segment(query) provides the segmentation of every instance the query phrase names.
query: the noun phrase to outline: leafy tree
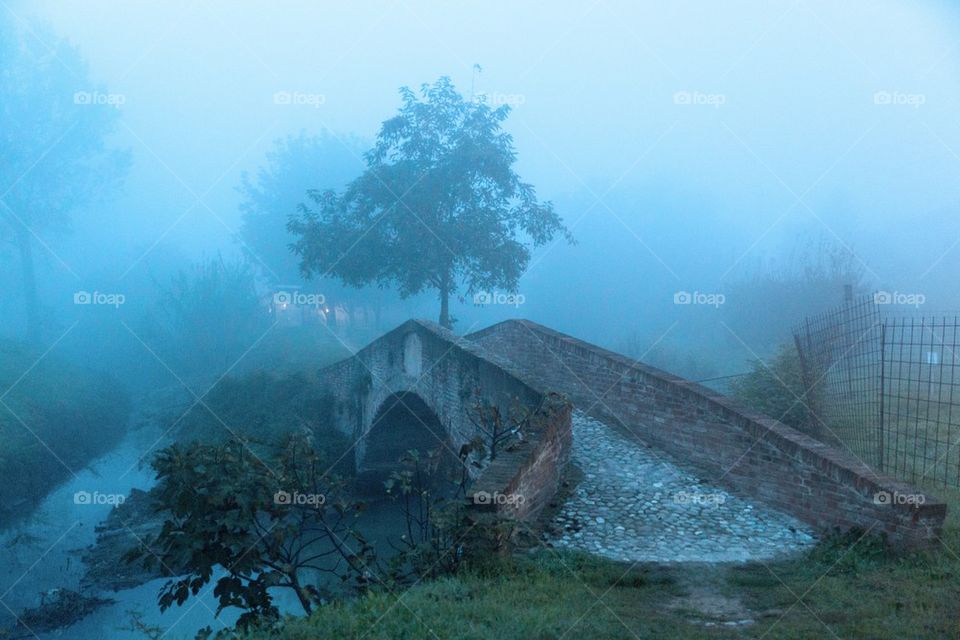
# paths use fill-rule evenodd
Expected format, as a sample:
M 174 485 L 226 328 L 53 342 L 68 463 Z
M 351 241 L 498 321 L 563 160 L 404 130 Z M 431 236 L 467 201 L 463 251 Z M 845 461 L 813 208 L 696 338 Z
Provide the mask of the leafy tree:
M 314 572 L 338 575 L 353 588 L 364 591 L 369 585 L 369 567 L 374 565 L 372 547 L 350 527 L 363 505 L 346 499 L 341 479 L 327 472 L 327 466 L 305 435 L 291 435 L 280 440 L 272 457 L 255 456 L 248 442 L 235 438 L 216 444 L 172 445 L 161 452 L 152 464 L 157 473 L 156 507 L 168 515 L 161 532 L 128 554 L 127 560 L 142 558 L 148 567 L 158 563 L 167 574 L 179 574 L 162 586 L 158 599 L 162 611 L 185 602 L 211 581 L 215 571 L 222 571 L 213 592 L 218 599 L 218 612 L 230 606 L 245 610 L 237 623 L 240 628 L 279 618 L 279 612 L 273 601 L 272 589 L 292 588 L 307 615 L 321 599 L 321 591 L 307 578 Z M 160 550 L 155 558 L 149 549 Z
M 39 341 L 42 336 L 42 320 L 34 261 L 34 248 L 41 231 L 62 230 L 68 225 L 70 214 L 85 205 L 94 202 L 119 183 L 129 164 L 127 153 L 109 149 L 105 141 L 118 119 L 117 99 L 91 83 L 85 63 L 75 48 L 38 25 L 29 26 L 30 35 L 23 33 L 3 11 L 4 19 L 0 20 L 0 146 L 3 151 L 0 173 L 0 229 L 15 246 L 19 257 L 28 333 L 32 340 Z
M 240 205 L 243 218 L 239 236 L 250 261 L 257 266 L 263 277 L 274 284 L 297 283 L 300 279 L 299 259 L 288 249 L 295 239 L 287 228 L 287 222 L 306 198 L 309 189 L 342 189 L 363 171 L 362 144 L 356 137 L 340 138 L 328 133 L 313 135 L 302 132 L 277 140 L 266 158 L 266 164 L 258 169 L 254 177 L 244 172 L 239 190 L 243 199 Z
M 366 154 L 367 169 L 341 195 L 331 191 L 311 191 L 314 208 L 302 207 L 300 216 L 290 221 L 289 230 L 299 237 L 293 246 L 305 275 L 332 275 L 352 286 L 395 284 L 403 297 L 430 290 L 439 292 L 441 326 L 452 327 L 448 300 L 464 283 L 469 293 L 499 286 L 514 292 L 530 258 L 530 245 L 542 246 L 560 232 L 572 240 L 550 203 L 539 202 L 532 185 L 522 181 L 512 168 L 516 158 L 512 137 L 501 129 L 510 107 L 492 108 L 484 103 L 464 100 L 447 77 L 441 77 L 434 85 L 423 85 L 419 96 L 407 87 L 400 89 L 403 104 L 397 115 L 383 123 L 374 148 Z

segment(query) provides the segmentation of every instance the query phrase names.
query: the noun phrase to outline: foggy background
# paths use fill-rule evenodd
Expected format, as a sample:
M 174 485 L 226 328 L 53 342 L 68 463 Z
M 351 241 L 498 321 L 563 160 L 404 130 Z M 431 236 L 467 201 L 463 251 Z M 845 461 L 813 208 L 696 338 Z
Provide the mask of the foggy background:
M 76 89 L 120 96 L 120 121 L 110 143 L 131 153 L 130 173 L 110 199 L 74 212 L 70 230 L 38 232 L 46 246 L 35 250 L 43 309 L 65 329 L 78 319 L 74 343 L 102 312 L 70 305 L 74 290 L 122 291 L 126 319 L 143 312 L 158 283 L 197 259 L 241 256 L 241 174 L 255 174 L 278 137 L 325 133 L 344 141 L 342 158 L 355 160 L 399 105 L 398 89 L 450 76 L 464 95 L 482 95 L 515 107 L 505 126 L 515 139 L 519 174 L 553 203 L 579 243 L 572 246 L 560 239 L 536 253 L 520 285 L 522 306 L 475 306 L 469 298 L 452 304 L 461 333 L 518 315 L 695 376 L 683 358 L 701 361 L 704 375 L 736 372 L 789 336 L 789 290 L 775 287 L 745 299 L 742 285 L 774 273 L 799 273 L 828 254 L 842 254 L 863 279 L 858 289 L 921 292 L 930 311 L 957 310 L 959 129 L 958 120 L 958 10 L 946 2 L 889 3 L 847 2 L 642 3 L 605 1 L 577 3 L 483 3 L 371 2 L 358 6 L 329 3 L 131 2 L 8 2 L 9 9 L 20 18 L 42 24 L 77 46 L 96 85 Z M 437 303 L 432 295 L 405 300 L 373 290 L 386 307 L 385 330 L 411 316 L 435 318 Z M 23 331 L 17 262 L 7 255 L 2 312 L 6 333 Z M 723 306 L 673 304 L 680 291 L 724 294 Z M 303 95 L 307 104 L 277 104 L 276 94 Z M 818 301 L 825 307 L 841 300 L 838 286 Z M 96 331 L 124 333 L 110 319 Z
M 553 207 L 577 242 L 558 235 L 534 253 L 516 291 L 459 292 L 450 300 L 455 330 L 463 335 L 509 318 L 527 318 L 729 393 L 752 398 L 754 408 L 795 427 L 806 426 L 807 385 L 791 330 L 806 317 L 840 304 L 845 294 L 872 295 L 896 318 L 926 314 L 960 314 L 960 6 L 946 1 L 884 2 L 811 0 L 700 2 L 593 1 L 449 2 L 406 0 L 355 3 L 303 2 L 0 0 L 0 444 L 0 564 L 12 581 L 0 584 L 5 612 L 36 610 L 53 587 L 79 588 L 88 566 L 116 567 L 109 550 L 78 560 L 77 551 L 92 547 L 113 506 L 88 502 L 93 491 L 120 498 L 155 485 L 148 463 L 166 445 L 251 432 L 263 436 L 310 430 L 337 457 L 343 436 L 331 426 L 336 410 L 315 373 L 412 317 L 438 319 L 436 291 L 404 299 L 395 291 L 304 278 L 287 246 L 294 238 L 283 226 L 312 189 L 342 189 L 361 173 L 382 124 L 401 108 L 401 86 L 414 90 L 449 76 L 465 98 L 513 108 L 503 125 L 516 145 L 516 173 Z M 147 622 L 178 626 L 182 611 L 157 612 L 157 583 L 140 582 L 60 638 L 107 637 L 133 605 L 150 612 Z M 324 308 L 292 305 L 296 317 L 282 315 L 276 294 L 296 290 L 325 296 Z M 199 608 L 178 629 L 195 631 L 213 619 Z M 941 363 L 938 350 L 923 350 L 928 365 Z

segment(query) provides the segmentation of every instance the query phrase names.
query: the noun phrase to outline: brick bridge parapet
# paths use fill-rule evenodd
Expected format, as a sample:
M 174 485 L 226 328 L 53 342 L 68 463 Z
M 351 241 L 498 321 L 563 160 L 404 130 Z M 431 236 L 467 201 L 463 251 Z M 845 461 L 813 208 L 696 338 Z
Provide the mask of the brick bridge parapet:
M 932 496 L 891 477 L 876 472 L 849 452 L 821 442 L 765 415 L 761 415 L 708 388 L 529 321 L 510 320 L 466 336 L 467 340 L 509 359 L 525 382 L 564 394 L 580 410 L 616 428 L 629 437 L 665 453 L 706 480 L 794 516 L 821 532 L 855 529 L 886 534 L 891 542 L 904 546 L 923 546 L 937 540 L 946 514 L 946 505 Z

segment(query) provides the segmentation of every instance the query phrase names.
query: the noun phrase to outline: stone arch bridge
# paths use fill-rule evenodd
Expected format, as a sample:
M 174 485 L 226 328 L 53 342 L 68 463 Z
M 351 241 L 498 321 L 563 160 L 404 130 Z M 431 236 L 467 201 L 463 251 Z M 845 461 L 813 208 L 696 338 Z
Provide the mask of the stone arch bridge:
M 878 474 L 849 453 L 818 441 L 768 417 L 750 411 L 710 389 L 526 320 L 509 320 L 461 337 L 429 321 L 411 320 L 380 337 L 349 358 L 321 370 L 320 376 L 334 392 L 336 427 L 353 440 L 357 472 L 387 472 L 401 452 L 413 448 L 443 448 L 454 455 L 478 434 L 475 406 L 498 407 L 504 417 L 518 406 L 529 410 L 522 441 L 481 469 L 471 469 L 473 495 L 523 496 L 523 501 L 492 501 L 476 508 L 495 509 L 523 520 L 532 520 L 554 498 L 575 443 L 570 413 L 573 409 L 616 432 L 618 441 L 666 455 L 682 469 L 730 493 L 789 516 L 819 532 L 857 528 L 886 534 L 892 542 L 910 547 L 936 540 L 946 512 L 945 504 L 893 478 Z M 399 410 L 414 418 L 403 423 L 388 418 Z M 922 500 L 898 498 L 922 495 Z

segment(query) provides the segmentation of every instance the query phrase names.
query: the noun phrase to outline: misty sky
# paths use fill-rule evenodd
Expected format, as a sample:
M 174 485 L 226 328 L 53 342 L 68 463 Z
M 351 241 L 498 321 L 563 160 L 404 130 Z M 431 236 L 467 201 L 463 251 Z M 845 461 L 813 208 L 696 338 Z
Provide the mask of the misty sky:
M 104 90 L 123 97 L 118 143 L 133 148 L 134 165 L 121 195 L 111 206 L 76 217 L 74 244 L 63 249 L 66 260 L 90 265 L 101 258 L 119 272 L 167 246 L 192 254 L 236 250 L 238 186 L 242 170 L 254 171 L 275 138 L 303 129 L 370 138 L 399 105 L 398 88 L 450 75 L 463 93 L 482 92 L 516 106 L 506 125 L 517 141 L 520 174 L 556 205 L 580 244 L 550 247 L 535 258 L 521 286 L 562 294 L 606 296 L 599 276 L 621 273 L 665 283 L 663 289 L 720 290 L 725 279 L 790 247 L 795 237 L 821 237 L 854 249 L 875 286 L 925 291 L 934 308 L 956 310 L 960 195 L 960 63 L 960 11 L 946 2 L 595 2 L 180 2 L 50 1 L 9 3 L 14 12 L 45 21 L 79 47 Z M 275 104 L 278 91 L 307 96 L 307 104 Z M 615 308 L 602 301 L 604 313 L 642 309 L 643 303 Z

